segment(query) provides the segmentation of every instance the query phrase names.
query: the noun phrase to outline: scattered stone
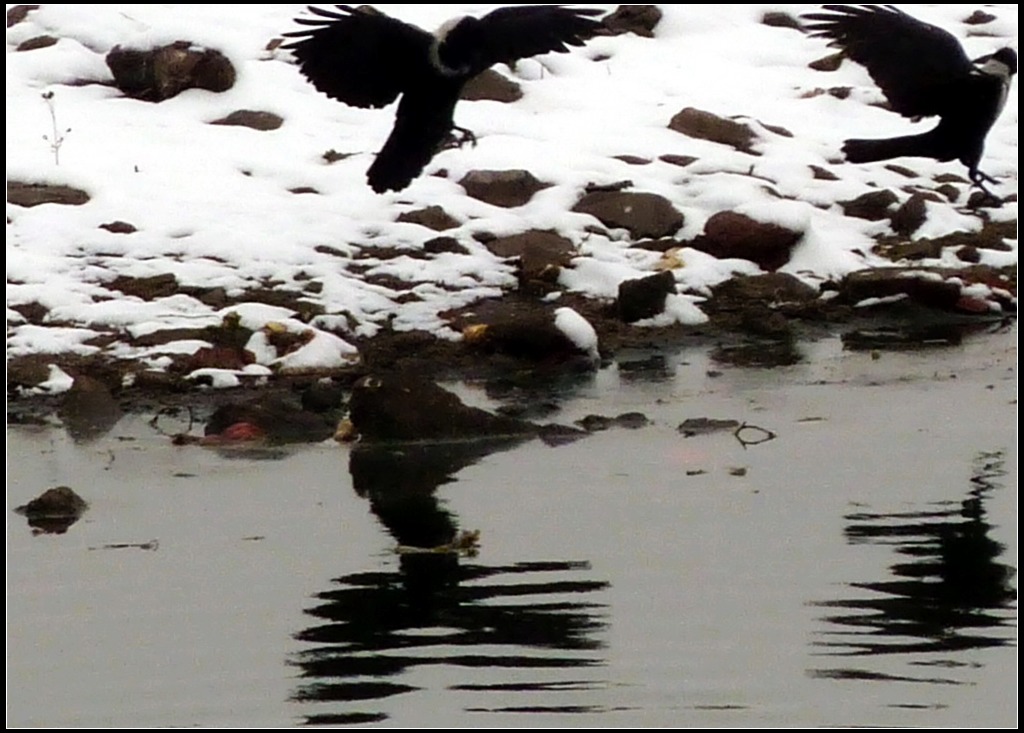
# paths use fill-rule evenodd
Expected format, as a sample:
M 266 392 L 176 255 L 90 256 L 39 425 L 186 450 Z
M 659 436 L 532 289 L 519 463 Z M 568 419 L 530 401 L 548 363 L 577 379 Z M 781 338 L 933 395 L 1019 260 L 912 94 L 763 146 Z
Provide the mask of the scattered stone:
M 119 404 L 106 384 L 99 380 L 85 375 L 75 376 L 71 389 L 63 396 L 58 413 L 65 428 L 74 442 L 83 443 L 94 440 L 108 433 L 120 419 L 123 414 Z
M 215 92 L 225 92 L 235 84 L 236 71 L 228 58 L 219 51 L 197 47 L 187 41 L 178 41 L 167 45 L 149 50 L 129 49 L 117 46 L 107 54 L 106 63 L 114 78 L 114 85 L 129 97 L 154 102 L 159 102 L 175 96 L 186 89 L 197 88 Z
M 898 202 L 898 198 L 893 192 L 885 189 L 865 193 L 851 200 L 838 202 L 846 216 L 873 221 L 878 221 L 890 217 L 890 208 Z
M 602 22 L 609 35 L 620 35 L 628 33 L 633 33 L 639 36 L 649 38 L 654 37 L 654 31 L 662 17 L 662 13 L 656 5 L 620 5 L 615 11 L 605 17 Z
M 993 22 L 998 17 L 982 10 L 977 9 L 962 22 L 967 25 L 981 25 Z
M 626 324 L 654 317 L 663 312 L 668 295 L 676 293 L 675 279 L 671 271 L 667 270 L 642 278 L 624 281 L 619 285 L 617 302 L 620 317 Z
M 16 51 L 21 52 L 41 49 L 55 45 L 58 41 L 58 38 L 48 35 L 41 35 L 24 41 L 17 46 Z
M 364 442 L 444 441 L 535 435 L 537 430 L 531 423 L 513 418 L 493 414 L 482 409 L 465 405 L 457 396 L 422 378 L 409 374 L 398 374 L 390 376 L 365 376 L 354 385 L 349 405 L 350 419 Z
M 179 292 L 179 284 L 175 276 L 171 273 L 167 273 L 149 277 L 139 278 L 123 275 L 117 277 L 105 285 L 108 289 L 120 292 L 127 296 L 137 297 L 148 302 L 154 300 L 171 296 Z
M 749 260 L 766 270 L 775 270 L 788 262 L 792 249 L 804 234 L 776 224 L 760 222 L 745 215 L 727 211 L 712 214 L 705 225 L 704 233 L 689 245 L 721 259 L 735 258 Z
M 474 323 L 463 328 L 463 339 L 468 346 L 488 352 L 553 365 L 577 366 L 591 368 L 595 367 L 599 358 L 596 330 L 584 318 L 570 308 L 549 309 L 542 308 L 510 309 L 502 316 L 494 317 L 483 323 Z
M 659 156 L 659 160 L 674 165 L 681 167 L 686 167 L 700 159 L 694 156 L 673 154 L 667 154 Z
M 692 437 L 722 431 L 732 431 L 739 427 L 741 423 L 739 421 L 730 419 L 715 419 L 703 417 L 701 418 L 691 418 L 684 421 L 677 427 L 677 431 L 687 437 Z
M 522 289 L 544 292 L 556 286 L 561 269 L 569 265 L 576 251 L 573 242 L 553 232 L 540 230 L 530 230 L 519 234 L 494 239 L 485 243 L 488 250 L 499 257 L 510 258 L 518 258 L 517 276 Z
M 444 231 L 462 226 L 460 222 L 445 211 L 441 206 L 435 205 L 416 210 L 405 212 L 399 215 L 396 220 L 397 222 L 418 224 L 434 231 Z
M 652 161 L 648 158 L 626 154 L 613 156 L 615 159 L 631 165 L 649 165 Z
M 463 255 L 467 255 L 471 252 L 454 237 L 448 236 L 439 236 L 424 242 L 423 247 L 423 251 L 428 254 L 439 254 L 446 253 Z
M 753 153 L 753 144 L 758 138 L 757 134 L 746 124 L 691 107 L 683 109 L 673 117 L 668 126 L 672 130 L 691 137 L 726 145 L 744 153 Z
M 961 295 L 961 286 L 959 282 L 947 280 L 937 276 L 935 271 L 917 268 L 906 267 L 864 270 L 848 274 L 840 284 L 839 295 L 844 301 L 854 304 L 870 299 L 888 299 L 897 296 L 904 296 L 916 303 L 932 308 L 948 311 L 954 311 Z
M 608 228 L 622 228 L 628 230 L 633 239 L 656 239 L 672 235 L 683 226 L 684 216 L 665 198 L 657 194 L 624 192 L 597 192 L 586 194 L 573 206 L 572 211 L 592 215 Z
M 801 26 L 798 20 L 789 13 L 774 11 L 770 11 L 763 14 L 761 21 L 763 25 L 774 27 L 801 30 Z
M 137 228 L 132 224 L 118 220 L 100 225 L 100 228 L 112 233 L 121 234 L 128 234 L 136 232 Z
M 927 211 L 926 204 L 928 197 L 921 193 L 914 193 L 907 201 L 902 204 L 892 216 L 890 220 L 893 231 L 902 236 L 909 236 L 923 225 L 927 217 Z
M 34 534 L 62 534 L 81 517 L 88 507 L 88 503 L 68 486 L 58 486 L 46 490 L 38 497 L 23 505 L 16 508 L 15 512 L 25 516 Z
M 459 182 L 469 196 L 493 205 L 508 208 L 518 207 L 528 203 L 537 192 L 552 185 L 539 180 L 526 170 L 475 170 L 469 172 Z
M 83 205 L 90 200 L 89 194 L 83 190 L 68 186 L 56 184 L 35 184 L 16 181 L 9 181 L 7 185 L 7 201 L 18 206 L 29 207 L 51 203 L 65 205 Z
M 819 166 L 811 165 L 810 167 L 814 180 L 839 181 L 839 177 L 830 171 Z
M 470 101 L 478 101 L 483 100 L 504 103 L 514 103 L 523 97 L 522 87 L 516 82 L 509 79 L 493 69 L 487 69 L 472 79 L 463 87 L 460 99 Z
M 29 13 L 40 8 L 40 5 L 13 5 L 7 11 L 7 27 L 9 28 L 23 21 Z
M 912 169 L 906 167 L 898 164 L 886 164 L 884 168 L 904 177 L 913 179 L 914 178 L 918 178 L 920 174 Z
M 224 117 L 213 121 L 209 124 L 218 125 L 247 127 L 259 131 L 269 131 L 278 129 L 284 124 L 284 118 L 272 112 L 252 110 L 237 110 Z

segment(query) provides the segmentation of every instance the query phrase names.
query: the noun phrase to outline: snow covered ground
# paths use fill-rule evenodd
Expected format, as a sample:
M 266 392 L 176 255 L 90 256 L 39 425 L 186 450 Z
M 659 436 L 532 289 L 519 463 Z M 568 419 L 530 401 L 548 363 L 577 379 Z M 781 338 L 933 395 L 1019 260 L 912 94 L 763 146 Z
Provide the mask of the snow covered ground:
M 497 70 L 521 84 L 525 96 L 515 103 L 460 102 L 455 121 L 475 132 L 480 144 L 439 153 L 423 175 L 402 192 L 377 196 L 365 183 L 365 171 L 390 131 L 395 110 L 356 110 L 321 95 L 302 77 L 286 53 L 267 44 L 292 29 L 303 5 L 54 5 L 43 5 L 7 31 L 7 181 L 71 185 L 90 194 L 85 205 L 7 206 L 7 354 L 103 354 L 165 368 L 174 354 L 201 349 L 203 340 L 185 339 L 142 347 L 138 337 L 158 331 L 219 325 L 230 311 L 254 331 L 268 326 L 304 334 L 305 347 L 284 356 L 258 334 L 249 346 L 257 361 L 241 370 L 257 375 L 277 368 L 332 367 L 356 357 L 354 343 L 389 324 L 397 330 L 424 330 L 450 340 L 461 337 L 439 314 L 515 288 L 514 265 L 492 254 L 474 235 L 509 235 L 532 229 L 554 230 L 578 246 L 574 266 L 562 272 L 562 288 L 601 298 L 613 296 L 619 282 L 653 273 L 660 254 L 634 248 L 621 229 L 595 234 L 593 217 L 570 211 L 587 185 L 633 181 L 632 191 L 660 194 L 685 216 L 680 241 L 699 235 L 710 215 L 733 210 L 805 233 L 784 270 L 815 286 L 853 271 L 893 264 L 869 253 L 875 236 L 889 232 L 890 223 L 846 217 L 837 203 L 881 187 L 909 199 L 908 184 L 934 190 L 939 173 L 964 177 L 957 202 L 931 202 L 915 238 L 981 229 L 983 215 L 965 206 L 969 190 L 963 165 L 923 160 L 893 161 L 919 174 L 914 180 L 881 164 L 844 164 L 838 149 L 845 137 L 882 137 L 926 129 L 872 104 L 883 99 L 863 68 L 846 61 L 836 72 L 813 71 L 808 64 L 832 52 L 822 40 L 760 22 L 768 10 L 798 15 L 816 5 L 666 5 L 653 39 L 631 34 L 599 38 L 567 54 L 550 54 Z M 179 40 L 219 50 L 236 65 L 238 82 L 224 94 L 192 89 L 159 104 L 129 99 L 113 87 L 104 56 L 115 46 L 146 48 Z M 984 5 L 996 19 L 978 26 L 963 23 L 980 5 L 902 5 L 902 9 L 955 33 L 973 58 L 1017 41 L 1017 5 Z M 682 322 L 699 323 L 706 289 L 738 273 L 760 273 L 756 265 L 684 249 L 675 275 L 680 297 L 672 312 Z M 1017 216 L 1017 85 L 989 138 L 981 169 L 999 180 L 995 192 L 1014 199 L 984 216 L 1014 222 Z M 746 118 L 763 133 L 753 155 L 668 129 L 671 117 L 686 107 Z M 521 207 L 503 208 L 469 197 L 457 182 L 470 170 L 526 169 L 550 185 Z M 440 206 L 461 224 L 447 231 L 466 250 L 421 257 L 423 243 L 439 233 L 396 218 L 427 206 Z M 379 10 L 430 30 L 453 15 L 485 13 L 496 5 L 381 5 Z M 323 313 L 306 322 L 291 308 L 246 301 L 244 293 L 269 288 L 299 291 Z M 171 273 L 182 290 L 145 301 L 110 287 L 115 278 L 144 278 Z M 274 112 L 285 122 L 271 132 L 209 123 L 240 109 Z M 1003 267 L 1017 262 L 1016 239 L 1007 252 L 983 251 L 983 263 Z M 219 308 L 187 292 L 222 287 L 233 303 Z M 19 44 L 45 34 L 59 39 L 53 46 L 17 52 Z M 847 100 L 812 91 L 839 85 L 854 88 Z M 694 155 L 698 161 L 682 168 L 659 158 Z M 126 221 L 135 231 L 117 234 L 100 226 Z M 323 156 L 328 149 L 353 155 L 328 165 Z M 817 179 L 812 165 L 832 171 L 837 180 Z M 793 137 L 770 133 L 760 125 L 783 126 Z M 634 156 L 651 161 L 640 166 L 615 156 Z

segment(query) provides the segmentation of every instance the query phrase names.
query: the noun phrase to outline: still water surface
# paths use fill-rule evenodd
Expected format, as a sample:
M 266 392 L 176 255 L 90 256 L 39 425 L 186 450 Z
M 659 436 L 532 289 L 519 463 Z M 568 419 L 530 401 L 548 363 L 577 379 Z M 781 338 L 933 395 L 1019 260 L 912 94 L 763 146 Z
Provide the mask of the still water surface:
M 652 421 L 641 429 L 612 428 L 557 448 L 535 441 L 372 450 L 330 443 L 269 452 L 220 452 L 194 446 L 176 447 L 143 416 L 125 416 L 104 436 L 75 443 L 61 427 L 8 427 L 7 721 L 9 726 L 288 726 L 374 723 L 391 726 L 1015 726 L 1017 546 L 1016 332 L 974 337 L 958 347 L 880 355 L 845 351 L 837 340 L 802 346 L 802 363 L 772 370 L 721 366 L 699 351 L 621 359 L 590 379 L 541 392 L 501 391 L 500 400 L 559 407 L 546 420 L 567 424 L 587 416 L 641 412 Z M 70 485 L 92 506 L 65 534 L 34 535 L 12 509 L 59 483 Z M 426 544 L 455 530 L 481 530 L 478 555 L 397 553 L 398 544 Z M 692 417 L 734 420 L 761 428 L 773 437 L 746 445 L 730 430 L 687 437 L 676 428 Z M 467 402 L 494 407 L 499 392 L 476 385 L 451 385 Z

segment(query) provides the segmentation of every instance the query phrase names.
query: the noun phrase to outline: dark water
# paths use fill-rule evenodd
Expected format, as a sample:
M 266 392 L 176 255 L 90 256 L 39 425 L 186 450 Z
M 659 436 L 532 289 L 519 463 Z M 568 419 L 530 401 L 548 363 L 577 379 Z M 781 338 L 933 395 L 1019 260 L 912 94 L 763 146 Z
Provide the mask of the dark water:
M 973 337 L 956 347 L 872 354 L 845 350 L 837 340 L 802 346 L 793 365 L 771 369 L 723 365 L 702 352 L 628 356 L 589 379 L 556 386 L 452 385 L 469 403 L 530 407 L 559 423 L 639 411 L 651 421 L 644 427 L 610 427 L 575 443 L 497 442 L 373 449 L 326 444 L 254 454 L 175 446 L 143 416 L 124 416 L 107 434 L 76 440 L 60 426 L 8 428 L 8 725 L 21 726 L 281 726 L 371 724 L 394 726 L 1012 726 L 1016 723 L 1017 554 L 1016 332 Z M 92 504 L 84 517 L 61 534 L 34 534 L 12 509 L 58 483 L 70 485 Z M 413 552 L 467 530 L 480 530 L 476 554 Z M 706 433 L 678 428 L 705 418 L 744 424 Z

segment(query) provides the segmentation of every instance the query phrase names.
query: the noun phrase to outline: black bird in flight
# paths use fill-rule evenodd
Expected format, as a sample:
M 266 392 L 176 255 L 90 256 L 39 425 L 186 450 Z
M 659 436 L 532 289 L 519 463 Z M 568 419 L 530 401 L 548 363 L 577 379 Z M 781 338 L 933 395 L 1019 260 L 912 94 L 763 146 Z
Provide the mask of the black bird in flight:
M 885 139 L 853 139 L 845 141 L 842 149 L 850 163 L 867 163 L 899 157 L 925 157 L 943 161 L 958 160 L 968 168 L 970 181 L 991 196 L 983 182 L 997 183 L 979 169 L 987 134 L 1003 109 L 1012 79 L 1017 71 L 1017 53 L 1008 46 L 972 62 L 956 38 L 947 31 L 919 20 L 890 5 L 823 5 L 825 12 L 804 15 L 805 27 L 812 36 L 830 39 L 829 45 L 841 49 L 847 57 L 864 66 L 883 93 L 894 111 L 907 118 L 939 116 L 939 124 L 926 133 Z
M 582 46 L 602 28 L 601 22 L 591 18 L 603 12 L 595 9 L 573 9 L 555 5 L 516 6 L 502 7 L 480 18 L 463 17 L 450 20 L 433 34 L 367 7 L 336 5 L 337 11 L 308 7 L 317 18 L 297 18 L 295 22 L 308 28 L 283 34 L 296 39 L 282 46 L 293 51 L 302 73 L 320 92 L 351 106 L 381 108 L 401 97 L 392 132 L 366 175 L 370 186 L 377 193 L 402 190 L 419 175 L 454 129 L 454 110 L 465 83 L 491 66 L 549 52 L 567 52 L 570 46 Z

